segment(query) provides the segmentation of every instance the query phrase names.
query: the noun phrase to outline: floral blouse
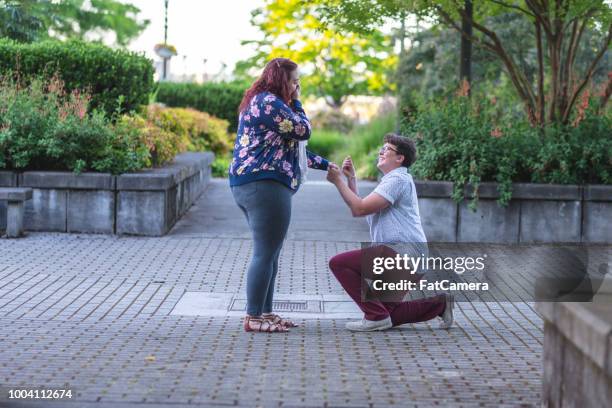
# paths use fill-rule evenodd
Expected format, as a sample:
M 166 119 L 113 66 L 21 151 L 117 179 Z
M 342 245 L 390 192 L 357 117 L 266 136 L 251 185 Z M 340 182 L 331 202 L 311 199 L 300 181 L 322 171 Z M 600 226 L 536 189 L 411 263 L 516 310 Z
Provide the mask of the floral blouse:
M 311 134 L 311 125 L 298 99 L 293 101 L 293 109 L 277 96 L 268 92 L 262 92 L 253 97 L 249 107 L 240 113 L 238 130 L 232 159 L 229 169 L 230 186 L 235 186 L 245 184 L 255 180 L 270 179 L 278 181 L 295 191 L 299 188 L 300 174 L 298 151 L 298 141 L 309 139 Z M 308 161 L 308 166 L 315 169 L 327 170 L 328 160 L 307 151 Z

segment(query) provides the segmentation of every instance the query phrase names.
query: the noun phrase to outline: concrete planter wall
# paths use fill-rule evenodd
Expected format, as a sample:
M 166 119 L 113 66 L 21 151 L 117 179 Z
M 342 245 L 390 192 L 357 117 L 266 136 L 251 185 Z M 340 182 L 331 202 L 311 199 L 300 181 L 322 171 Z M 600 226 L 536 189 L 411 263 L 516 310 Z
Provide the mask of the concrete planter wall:
M 210 178 L 210 165 L 214 156 L 209 153 L 188 153 L 177 156 L 174 164 L 163 168 L 116 176 L 107 174 L 87 173 L 78 176 L 65 172 L 27 172 L 20 174 L 0 171 L 0 186 L 28 186 L 34 188 L 34 199 L 26 205 L 26 229 L 40 231 L 88 232 L 163 236 L 200 194 Z M 469 209 L 467 202 L 456 203 L 451 197 L 453 184 L 449 182 L 415 181 L 422 221 L 428 240 L 434 242 L 476 242 L 509 243 L 567 242 L 612 243 L 612 185 L 588 185 L 584 186 L 517 183 L 513 185 L 513 197 L 507 207 L 500 207 L 496 201 L 499 197 L 496 183 L 481 183 L 480 198 L 475 212 Z M 0 202 L 0 229 L 6 224 L 5 203 Z M 468 187 L 466 193 L 469 198 L 472 194 Z
M 25 229 L 32 231 L 50 231 L 158 236 L 166 234 L 174 224 L 187 210 L 200 195 L 210 180 L 211 174 L 210 166 L 214 158 L 213 153 L 185 153 L 177 156 L 174 163 L 165 167 L 114 176 L 102 173 L 84 173 L 77 175 L 71 172 L 0 172 L 0 186 L 33 187 L 33 198 L 26 203 Z M 5 203 L 0 202 L 0 229 L 6 225 L 6 216 Z
M 542 398 L 542 407 L 600 407 L 609 406 L 612 399 L 612 318 L 609 312 L 611 299 L 607 298 L 601 303 L 538 303 L 537 308 L 544 320 L 544 374 Z
M 499 197 L 496 183 L 481 183 L 479 201 L 475 212 L 468 208 L 468 203 L 464 201 L 458 204 L 451 199 L 453 184 L 449 182 L 415 181 L 419 199 L 419 207 L 424 230 L 429 242 L 479 242 L 504 243 L 571 242 L 612 243 L 612 225 L 609 221 L 612 217 L 612 186 L 604 185 L 589 185 L 585 186 L 514 183 L 512 199 L 507 207 L 500 207 L 496 201 Z M 469 187 L 466 191 L 468 197 L 472 197 Z
M 7 171 L 0 171 L 0 187 L 17 187 L 17 174 L 13 172 Z M 0 230 L 6 229 L 7 202 L 3 201 L 0 201 Z

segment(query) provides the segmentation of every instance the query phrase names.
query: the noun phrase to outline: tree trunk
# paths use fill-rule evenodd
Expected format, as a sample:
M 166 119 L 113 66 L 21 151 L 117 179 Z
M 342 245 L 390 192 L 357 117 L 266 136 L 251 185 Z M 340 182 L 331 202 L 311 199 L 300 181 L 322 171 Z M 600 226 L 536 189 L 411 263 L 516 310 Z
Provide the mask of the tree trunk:
M 461 37 L 460 66 L 460 72 L 459 79 L 461 83 L 464 80 L 471 84 L 471 76 L 472 44 L 470 39 L 472 36 L 472 27 L 473 9 L 471 0 L 465 0 L 464 5 L 465 14 L 462 17 L 462 30 L 466 35 Z M 468 97 L 472 92 L 468 90 Z
M 536 36 L 537 55 L 538 67 L 538 91 L 537 89 L 538 97 L 538 104 L 536 114 L 536 121 L 538 125 L 542 125 L 545 120 L 545 109 L 544 86 L 544 62 L 542 46 L 542 41 L 541 24 L 539 20 L 535 20 Z
M 401 22 L 399 34 L 400 46 L 398 62 L 396 70 L 397 86 L 399 91 L 401 91 L 400 76 L 401 68 L 405 54 L 406 25 L 406 13 L 401 11 Z M 397 117 L 395 127 L 396 132 L 399 134 L 401 129 L 402 120 L 402 116 L 401 107 L 402 103 L 397 103 Z M 399 92 L 401 96 L 402 93 L 403 92 Z M 418 25 L 418 19 L 417 21 L 417 27 Z
M 449 12 L 439 5 L 434 6 L 442 21 L 462 34 L 464 38 L 484 47 L 496 54 L 506 68 L 507 73 L 524 105 L 529 122 L 535 126 L 542 126 L 554 122 L 568 124 L 576 101 L 590 81 L 597 65 L 607 51 L 612 40 L 612 24 L 608 28 L 607 37 L 581 80 L 574 86 L 574 68 L 577 51 L 583 32 L 591 19 L 598 11 L 596 7 L 586 10 L 582 15 L 569 18 L 570 0 L 557 0 L 547 1 L 525 0 L 526 9 L 516 5 L 497 1 L 495 3 L 504 5 L 510 9 L 517 10 L 535 20 L 538 67 L 537 91 L 509 54 L 496 33 L 468 16 L 467 7 L 456 9 L 462 18 L 462 22 L 470 21 L 473 28 L 483 34 L 482 38 L 476 37 L 451 16 Z M 601 95 L 599 104 L 601 109 L 607 104 L 612 92 L 612 72 L 608 82 Z M 545 59 L 543 42 L 546 38 L 546 49 L 549 62 L 548 69 L 545 69 Z M 565 31 L 571 27 L 571 34 L 564 48 Z M 548 97 L 545 99 L 546 87 L 546 76 L 548 80 Z

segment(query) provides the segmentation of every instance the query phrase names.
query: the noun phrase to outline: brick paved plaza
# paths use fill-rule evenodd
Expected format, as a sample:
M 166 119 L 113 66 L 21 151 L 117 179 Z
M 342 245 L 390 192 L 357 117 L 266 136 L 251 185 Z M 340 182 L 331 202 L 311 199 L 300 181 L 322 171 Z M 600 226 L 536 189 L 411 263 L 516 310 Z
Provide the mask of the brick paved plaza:
M 368 240 L 366 221 L 352 219 L 332 186 L 320 181 L 310 182 L 294 198 L 292 225 L 281 256 L 276 299 L 295 302 L 311 300 L 323 306 L 315 313 L 301 312 L 287 313 L 302 325 L 287 334 L 247 334 L 242 330 L 240 305 L 245 295 L 245 273 L 251 249 L 247 225 L 233 202 L 225 180 L 215 180 L 195 205 L 166 237 L 152 238 L 44 233 L 30 233 L 22 239 L 0 241 L 0 406 L 88 407 L 235 406 L 329 407 L 444 406 L 538 406 L 541 386 L 542 322 L 531 304 L 523 302 L 458 302 L 455 327 L 447 332 L 428 324 L 407 325 L 380 333 L 356 334 L 343 329 L 348 318 L 359 316 L 328 269 L 327 262 L 335 253 L 358 248 L 360 240 Z M 38 402 L 7 400 L 8 389 L 72 389 L 72 400 Z M 207 301 L 206 307 L 186 304 L 186 293 Z M 504 252 L 498 244 L 490 250 Z

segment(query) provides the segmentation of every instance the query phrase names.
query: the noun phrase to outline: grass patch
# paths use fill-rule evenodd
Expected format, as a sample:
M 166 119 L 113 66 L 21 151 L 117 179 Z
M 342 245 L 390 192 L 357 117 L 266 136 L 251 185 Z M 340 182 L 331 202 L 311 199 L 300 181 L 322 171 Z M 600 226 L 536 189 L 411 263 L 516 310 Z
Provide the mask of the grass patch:
M 396 114 L 389 114 L 377 117 L 367 124 L 355 127 L 351 133 L 343 140 L 346 141 L 333 152 L 330 156 L 331 160 L 340 165 L 345 157 L 349 154 L 352 158 L 359 178 L 372 179 L 376 179 L 379 171 L 376 166 L 378 154 L 378 151 L 383 144 L 383 139 L 384 135 L 395 130 L 396 124 Z

